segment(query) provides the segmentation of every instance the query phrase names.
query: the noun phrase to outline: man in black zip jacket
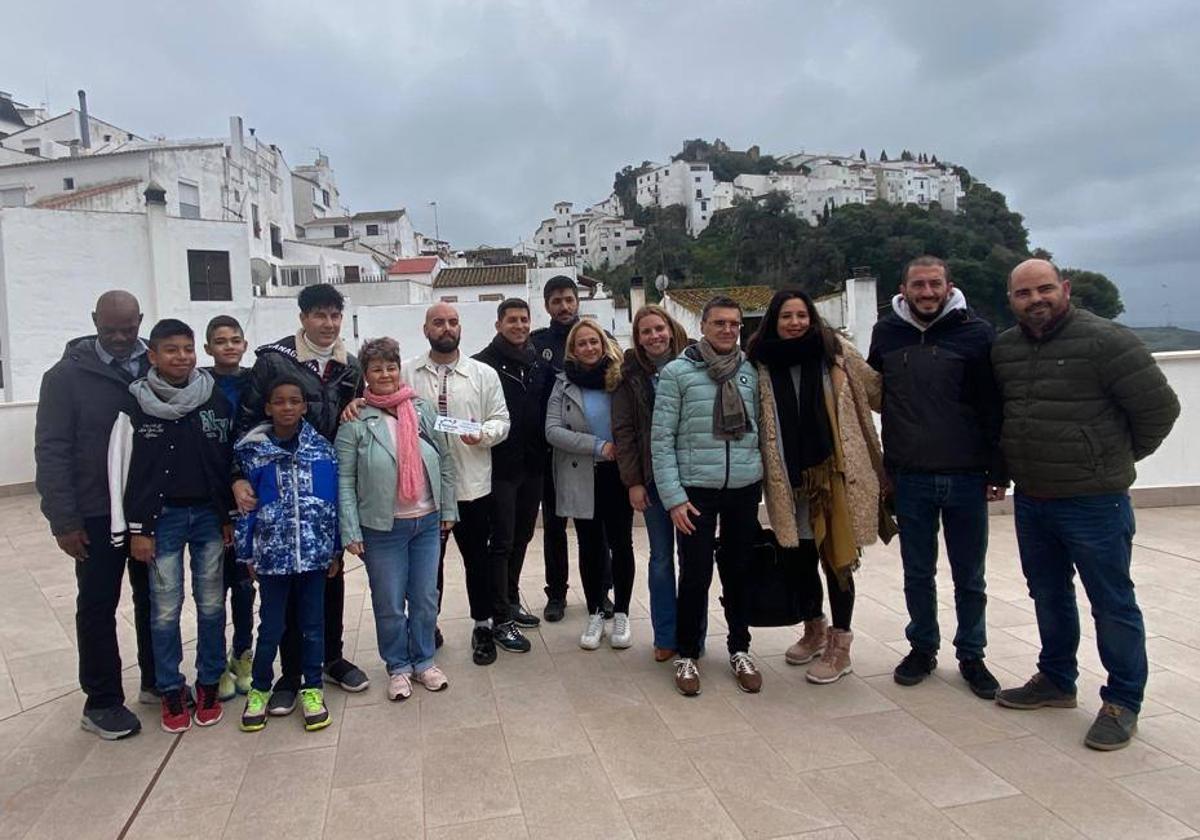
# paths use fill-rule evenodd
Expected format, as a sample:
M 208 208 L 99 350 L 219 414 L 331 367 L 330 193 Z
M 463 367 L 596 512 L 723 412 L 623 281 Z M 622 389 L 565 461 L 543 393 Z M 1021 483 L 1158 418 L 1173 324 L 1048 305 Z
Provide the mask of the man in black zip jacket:
M 329 283 L 305 287 L 298 297 L 300 328 L 295 334 L 259 347 L 240 408 L 239 437 L 267 418 L 263 408 L 270 383 L 285 373 L 300 380 L 308 407 L 305 419 L 329 441 L 335 440 L 343 409 L 360 395 L 363 383 L 358 360 L 347 351 L 340 337 L 344 306 L 343 295 Z M 344 571 L 341 556 L 335 558 L 325 588 L 325 678 L 347 691 L 360 692 L 370 686 L 366 673 L 343 657 L 344 601 Z M 280 647 L 281 673 L 267 708 L 272 715 L 284 715 L 293 711 L 301 682 L 300 639 L 294 620 L 294 604 L 289 603 L 286 628 Z M 257 503 L 247 481 L 237 480 L 234 489 L 240 511 L 253 510 Z
M 892 310 L 874 326 L 868 363 L 883 375 L 882 417 L 884 461 L 892 482 L 899 529 L 909 622 L 905 632 L 912 648 L 893 672 L 896 683 L 915 686 L 934 670 L 940 641 L 935 584 L 939 520 L 944 524 L 948 558 L 954 583 L 957 627 L 954 640 L 960 672 L 976 695 L 991 700 L 1000 686 L 983 663 L 986 642 L 984 577 L 988 522 L 987 501 L 1003 500 L 1007 483 L 999 450 L 1001 406 L 990 363 L 990 350 L 996 334 L 992 326 L 974 314 L 961 291 L 953 287 L 948 266 L 935 256 L 920 256 L 906 265 Z
M 544 429 L 546 404 L 553 379 L 553 370 L 538 355 L 530 341 L 530 310 L 527 301 L 512 297 L 499 305 L 495 336 L 490 344 L 475 355 L 475 359 L 495 369 L 499 377 L 510 416 L 511 425 L 506 439 L 491 450 L 492 468 L 492 510 L 489 549 L 493 574 L 494 614 L 508 617 L 507 621 L 493 629 L 497 644 L 512 650 L 527 650 L 529 644 L 515 627 L 537 627 L 540 620 L 522 608 L 519 593 L 519 581 L 527 547 L 535 532 L 538 508 L 542 498 L 545 439 Z
M 555 622 L 564 618 L 569 577 L 569 562 L 566 518 L 556 515 L 556 496 L 553 482 L 552 449 L 546 445 L 543 450 L 543 540 L 547 603 L 543 613 L 546 621 Z M 566 341 L 570 331 L 579 320 L 578 285 L 566 275 L 558 275 L 548 280 L 543 289 L 545 308 L 551 319 L 550 325 L 533 331 L 529 337 L 536 352 L 551 369 L 548 389 L 552 388 L 554 375 L 563 371 Z M 603 583 L 607 594 L 611 590 L 611 559 L 606 562 Z M 610 596 L 605 594 L 603 610 L 606 619 L 613 618 L 613 604 Z
M 140 720 L 125 706 L 116 619 L 122 581 L 127 569 L 132 592 L 142 694 L 146 702 L 157 703 L 149 621 L 149 585 L 146 565 L 129 561 L 127 548 L 112 547 L 107 460 L 108 441 L 116 416 L 134 404 L 128 385 L 145 375 L 149 366 L 146 343 L 137 336 L 142 317 L 137 299 L 127 292 L 112 290 L 100 296 L 91 315 L 98 335 L 71 340 L 62 357 L 43 377 L 37 410 L 35 439 L 36 487 L 41 498 L 41 508 L 60 549 L 74 560 L 77 584 L 76 625 L 80 685 L 86 697 L 81 726 L 109 741 L 140 732 Z

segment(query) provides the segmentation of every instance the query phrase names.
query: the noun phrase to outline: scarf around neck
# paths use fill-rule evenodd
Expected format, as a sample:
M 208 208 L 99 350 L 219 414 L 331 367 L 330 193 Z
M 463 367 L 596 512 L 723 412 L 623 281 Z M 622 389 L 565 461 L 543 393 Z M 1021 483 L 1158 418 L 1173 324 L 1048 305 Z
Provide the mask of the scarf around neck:
M 611 361 L 606 355 L 590 369 L 584 368 L 571 359 L 564 362 L 564 373 L 569 381 L 581 388 L 586 389 L 606 391 L 606 374 Z
M 828 460 L 833 451 L 832 429 L 825 402 L 824 386 L 825 376 L 831 362 L 827 358 L 823 337 L 819 330 L 811 329 L 802 336 L 794 339 L 763 339 L 755 344 L 753 361 L 765 365 L 770 376 L 779 422 L 779 438 L 782 443 L 785 463 L 792 488 L 805 486 L 804 471 Z M 797 389 L 793 371 L 799 367 L 799 385 Z
M 393 414 L 396 419 L 396 439 L 395 443 L 397 466 L 397 499 L 401 504 L 411 505 L 419 501 L 425 490 L 424 466 L 420 449 L 418 418 L 413 400 L 417 394 L 408 384 L 401 384 L 397 391 L 386 395 L 376 395 L 367 388 L 364 392 L 364 399 L 368 405 Z
M 174 386 L 161 377 L 156 368 L 150 368 L 145 378 L 137 380 L 129 385 L 129 390 L 145 413 L 162 420 L 178 420 L 206 403 L 210 399 L 214 385 L 213 377 L 206 371 L 193 369 L 186 384 L 180 387 Z
M 515 346 L 501 335 L 496 333 L 491 342 L 492 349 L 503 358 L 527 367 L 532 366 L 537 360 L 536 352 L 532 344 L 527 340 L 525 344 L 520 347 Z
M 722 354 L 715 350 L 707 338 L 702 338 L 696 347 L 701 359 L 706 363 L 708 376 L 718 385 L 713 411 L 713 435 L 719 440 L 739 440 L 749 428 L 744 404 L 735 379 L 743 359 L 740 349 L 735 346 L 730 352 Z

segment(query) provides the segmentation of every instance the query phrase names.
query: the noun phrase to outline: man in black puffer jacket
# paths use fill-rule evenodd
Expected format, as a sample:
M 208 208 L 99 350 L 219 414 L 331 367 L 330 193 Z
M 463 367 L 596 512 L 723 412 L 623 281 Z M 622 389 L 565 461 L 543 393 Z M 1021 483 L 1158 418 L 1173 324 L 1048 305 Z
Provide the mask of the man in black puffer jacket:
M 539 625 L 539 619 L 522 608 L 519 596 L 519 581 L 527 546 L 534 534 L 543 489 L 546 442 L 544 433 L 546 404 L 553 381 L 553 369 L 539 357 L 529 340 L 530 310 L 527 301 L 512 297 L 498 306 L 497 332 L 491 343 L 473 357 L 496 370 L 503 390 L 511 422 L 507 438 L 491 449 L 492 469 L 492 510 L 489 549 L 494 574 L 493 591 L 496 615 L 506 615 L 519 627 L 531 628 Z M 501 632 L 497 632 L 497 642 L 501 643 Z
M 1008 708 L 1075 707 L 1079 621 L 1073 578 L 1078 571 L 1094 616 L 1096 644 L 1108 677 L 1100 692 L 1103 705 L 1084 742 L 1098 751 L 1126 747 L 1135 732 L 1148 672 L 1144 625 L 1130 574 L 1134 516 L 1127 490 L 1135 478 L 1134 463 L 1154 452 L 1170 432 L 1180 412 L 1179 402 L 1161 370 L 1137 336 L 1122 326 L 1070 304 L 1070 283 L 1049 260 L 1032 259 L 1018 265 L 1009 278 L 1009 301 L 1019 324 L 998 337 L 991 354 L 1004 402 L 1002 445 L 1015 486 L 1014 511 L 1021 564 L 1036 610 L 1041 646 L 1037 672 L 1025 686 L 999 691 L 997 701 Z
M 342 410 L 361 393 L 362 377 L 358 360 L 346 351 L 340 336 L 345 298 L 330 284 L 320 284 L 304 288 L 298 298 L 301 328 L 295 334 L 257 348 L 255 365 L 250 373 L 240 410 L 239 437 L 266 419 L 263 405 L 271 383 L 285 373 L 300 380 L 308 407 L 305 419 L 330 442 L 335 440 Z M 343 657 L 344 570 L 341 558 L 334 558 L 335 575 L 325 583 L 325 678 L 350 692 L 364 691 L 370 683 L 365 672 Z M 300 637 L 293 618 L 294 608 L 290 603 L 285 633 L 280 646 L 281 672 L 268 707 L 272 714 L 287 714 L 293 709 L 300 686 Z M 247 482 L 239 479 L 233 488 L 241 511 L 252 510 L 257 502 Z
M 983 663 L 986 640 L 985 609 L 985 563 L 988 529 L 987 501 L 1003 499 L 1007 485 L 998 446 L 1000 403 L 989 358 L 995 330 L 968 307 L 964 294 L 953 286 L 948 266 L 939 258 L 923 255 L 906 264 L 891 312 L 875 324 L 868 361 L 882 376 L 882 431 L 885 465 L 892 481 L 899 528 L 906 603 L 910 619 L 905 632 L 912 649 L 893 672 L 896 683 L 914 686 L 935 670 L 940 642 L 935 577 L 937 568 L 939 519 L 943 527 L 954 587 L 957 627 L 954 641 L 960 672 L 977 696 L 992 700 L 999 685 Z

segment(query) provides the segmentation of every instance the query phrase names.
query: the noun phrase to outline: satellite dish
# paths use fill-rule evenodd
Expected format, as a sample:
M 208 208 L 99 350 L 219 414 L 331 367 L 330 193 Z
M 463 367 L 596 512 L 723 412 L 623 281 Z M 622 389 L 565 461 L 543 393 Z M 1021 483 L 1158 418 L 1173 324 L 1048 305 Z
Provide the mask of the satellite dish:
M 272 276 L 272 268 L 270 263 L 264 259 L 255 257 L 250 259 L 252 280 L 254 285 L 263 287 L 267 286 Z
M 660 294 L 665 292 L 669 286 L 669 279 L 665 273 L 660 273 L 655 280 L 655 285 Z

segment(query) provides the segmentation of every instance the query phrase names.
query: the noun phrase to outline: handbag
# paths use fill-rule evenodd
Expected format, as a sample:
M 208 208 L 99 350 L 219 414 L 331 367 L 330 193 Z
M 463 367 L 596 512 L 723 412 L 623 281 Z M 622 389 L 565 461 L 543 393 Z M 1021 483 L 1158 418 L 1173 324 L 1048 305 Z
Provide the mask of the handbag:
M 747 566 L 745 574 L 747 622 L 751 627 L 769 627 L 792 626 L 804 620 L 806 608 L 799 584 L 799 555 L 797 549 L 786 549 L 780 546 L 772 530 L 760 526 L 747 553 Z M 718 540 L 717 552 L 728 549 Z M 720 600 L 724 604 L 724 596 Z

